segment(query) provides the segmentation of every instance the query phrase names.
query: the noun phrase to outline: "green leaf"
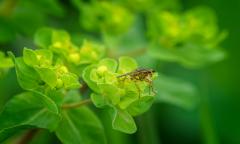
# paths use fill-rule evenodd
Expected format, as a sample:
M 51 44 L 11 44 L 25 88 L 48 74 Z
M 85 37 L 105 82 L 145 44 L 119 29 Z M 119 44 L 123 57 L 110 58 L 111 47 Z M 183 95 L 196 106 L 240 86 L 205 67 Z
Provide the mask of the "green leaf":
M 23 59 L 21 58 L 15 58 L 15 67 L 18 80 L 19 83 L 22 88 L 27 90 L 36 89 L 39 85 L 41 83 L 41 79 L 38 73 L 31 67 L 30 67 L 24 63 Z
M 39 64 L 41 67 L 50 67 L 52 64 L 53 57 L 53 53 L 49 50 L 45 49 L 41 49 L 39 50 L 35 50 L 35 52 L 37 56 Z
M 35 69 L 38 73 L 43 81 L 47 84 L 52 88 L 54 88 L 57 84 L 57 77 L 56 73 L 53 69 L 47 68 L 45 68 L 35 67 Z
M 59 106 L 63 104 L 65 98 L 68 97 L 68 92 L 66 92 L 66 93 L 61 90 L 63 89 L 51 89 L 47 88 L 44 90 L 45 94 L 46 95 L 52 100 L 56 103 L 57 106 Z
M 102 96 L 106 98 L 111 101 L 111 103 L 115 105 L 119 103 L 120 101 L 120 91 L 116 86 L 109 84 L 101 84 L 97 85 L 99 86 Z
M 138 66 L 137 63 L 133 58 L 124 56 L 119 58 L 119 63 L 118 72 L 121 73 L 125 73 L 130 72 L 136 69 L 137 69 Z
M 53 30 L 52 35 L 52 45 L 53 43 L 52 47 L 55 51 L 56 52 L 60 52 L 59 49 L 63 50 L 67 50 L 71 44 L 71 40 L 70 36 L 66 31 L 62 30 Z
M 29 66 L 33 66 L 38 65 L 38 61 L 36 53 L 31 49 L 25 48 L 24 47 L 23 54 L 23 59 L 25 63 Z
M 106 53 L 106 51 L 105 47 L 104 47 L 100 44 L 92 42 L 85 40 L 84 40 L 82 45 L 80 49 L 80 55 L 81 61 L 80 59 L 80 64 L 88 64 L 95 63 L 101 59 Z
M 220 49 L 216 48 L 212 48 L 202 45 L 197 45 L 192 43 L 188 43 L 183 46 L 175 49 L 173 48 L 167 48 L 159 46 L 155 47 L 152 47 L 149 51 L 149 55 L 155 58 L 162 60 L 173 62 L 177 62 L 188 68 L 199 68 L 218 62 L 222 60 L 226 57 L 226 54 Z
M 26 126 L 31 126 L 41 128 L 45 128 L 51 130 L 55 129 L 57 125 L 59 120 L 60 120 L 59 113 L 57 106 L 51 99 L 44 95 L 38 93 L 30 92 L 26 92 L 21 94 L 14 97 L 6 104 L 4 109 L 0 115 L 0 142 L 1 142 L 6 138 L 12 136 L 13 129 L 17 129 Z
M 81 108 L 67 110 L 62 112 L 63 117 L 58 127 L 55 131 L 56 134 L 59 139 L 65 144 L 106 144 L 106 141 L 103 127 L 101 123 L 94 113 L 89 109 L 85 107 L 81 107 Z
M 184 48 L 180 49 L 177 52 L 177 56 L 178 54 L 180 58 L 180 62 L 185 66 L 191 68 L 200 68 L 204 66 L 205 66 L 218 62 L 222 60 L 226 57 L 226 55 L 221 49 L 202 47 L 197 45 L 187 44 Z M 188 51 L 188 53 L 185 52 Z
M 53 43 L 56 42 L 67 42 L 67 45 L 70 40 L 71 39 L 70 36 L 66 31 L 62 30 L 54 30 L 53 33 L 52 41 Z
M 125 109 L 132 103 L 136 100 L 138 99 L 139 95 L 140 94 L 130 91 L 129 91 L 122 97 L 121 98 L 121 102 L 120 100 L 119 106 L 121 109 Z
M 129 113 L 133 116 L 136 116 L 141 114 L 145 112 L 150 109 L 150 108 L 152 105 L 154 101 L 154 97 L 152 96 L 144 96 L 139 99 L 130 104 L 127 109 Z
M 100 93 L 100 89 L 98 88 L 97 84 L 90 79 L 90 76 L 92 69 L 96 67 L 97 66 L 92 65 L 87 67 L 83 70 L 83 72 L 82 76 L 84 80 L 90 88 L 94 91 L 98 93 Z
M 17 134 L 22 132 L 23 131 L 27 129 L 31 129 L 35 127 L 31 126 L 23 125 L 25 126 L 21 126 L 10 128 L 6 130 L 1 132 L 0 135 L 0 142 L 3 142 L 3 144 L 9 144 L 8 138 L 10 139 L 10 143 L 11 141 L 10 137 L 16 135 L 14 134 L 18 135 Z M 14 139 L 13 137 L 12 139 Z
M 111 113 L 112 113 L 112 123 L 113 129 L 129 134 L 135 133 L 137 130 L 137 128 L 134 120 L 132 116 L 126 111 L 125 111 L 118 109 L 114 108 Z
M 110 70 L 109 72 L 106 66 L 101 66 L 96 69 L 93 69 L 90 74 L 90 77 L 91 81 L 96 82 L 94 83 L 100 84 L 105 83 L 112 84 L 117 82 L 116 74 L 111 72 Z
M 172 104 L 186 109 L 191 109 L 196 105 L 198 98 L 196 97 L 197 93 L 197 92 L 196 88 L 192 84 L 182 80 L 165 76 L 161 74 L 159 74 L 158 79 L 157 79 L 155 84 L 154 85 L 158 91 L 157 93 L 156 100 L 158 102 L 164 102 Z
M 154 57 L 152 58 L 156 58 L 158 59 L 172 62 L 177 61 L 178 61 L 178 57 L 176 56 L 174 51 L 173 49 L 169 49 L 159 46 L 160 47 L 156 46 L 154 46 L 150 48 L 148 52 L 150 56 Z
M 45 28 L 47 27 L 43 28 L 42 28 L 37 31 L 34 36 L 34 41 L 36 45 L 42 48 L 47 48 L 51 45 L 52 41 L 52 29 L 50 28 Z
M 63 80 L 64 88 L 68 89 L 72 89 L 79 88 L 81 85 L 78 80 L 78 76 L 72 73 L 66 73 L 68 74 L 63 74 L 61 77 L 62 82 Z
M 32 67 L 44 67 L 46 68 L 51 66 L 52 64 L 52 60 L 53 56 L 51 51 L 44 49 L 38 50 L 34 50 L 26 48 L 24 48 L 23 55 L 23 59 L 26 64 Z
M 99 63 L 99 67 L 104 66 L 106 66 L 108 71 L 115 72 L 116 72 L 117 66 L 118 65 L 116 61 L 116 60 L 109 58 L 104 58 L 106 59 L 102 59 Z
M 98 108 L 102 108 L 107 105 L 106 98 L 105 98 L 101 95 L 94 93 L 92 93 L 91 96 L 91 100 L 92 100 L 94 105 Z

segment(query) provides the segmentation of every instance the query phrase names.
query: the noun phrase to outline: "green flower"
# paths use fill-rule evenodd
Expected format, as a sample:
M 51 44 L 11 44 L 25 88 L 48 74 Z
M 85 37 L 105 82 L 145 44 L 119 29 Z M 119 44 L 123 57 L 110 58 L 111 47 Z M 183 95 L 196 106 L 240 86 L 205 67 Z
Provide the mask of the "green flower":
M 148 15 L 148 36 L 152 39 L 153 43 L 150 50 L 150 54 L 152 57 L 167 61 L 178 62 L 187 67 L 194 68 L 198 68 L 221 60 L 225 57 L 225 53 L 219 48 L 219 44 L 226 36 L 226 32 L 219 32 L 217 25 L 216 18 L 214 14 L 211 10 L 204 7 L 199 7 L 187 11 L 182 13 L 176 13 L 168 11 L 154 11 Z
M 149 84 L 144 81 L 135 81 L 131 79 L 127 76 L 123 79 L 121 79 L 117 76 L 136 70 L 138 66 L 135 60 L 129 57 L 120 57 L 118 63 L 115 59 L 106 58 L 102 60 L 97 64 L 87 67 L 83 72 L 83 79 L 93 91 L 91 98 L 94 103 L 96 107 L 111 109 L 114 116 L 113 119 L 113 128 L 127 133 L 132 133 L 136 131 L 135 123 L 133 122 L 130 127 L 132 130 L 122 126 L 122 123 L 129 123 L 121 118 L 120 114 L 125 114 L 128 118 L 132 119 L 131 116 L 136 116 L 148 110 L 152 104 L 154 99 L 154 94 L 148 91 Z
M 70 64 L 77 66 L 85 64 L 89 64 L 94 63 L 102 58 L 105 53 L 105 51 L 104 47 L 98 44 L 88 41 L 85 40 L 82 45 L 83 46 L 78 46 L 73 43 L 72 43 L 70 35 L 65 31 L 63 30 L 59 30 L 48 28 L 41 28 L 43 29 L 39 29 L 35 36 L 35 42 L 38 46 L 42 48 L 47 49 L 60 56 L 63 58 Z
M 68 71 L 68 68 L 64 65 L 62 61 L 60 60 L 53 61 L 53 55 L 52 51 L 45 49 L 38 50 L 34 50 L 26 48 L 24 48 L 23 55 L 23 62 L 25 62 L 21 64 L 26 64 L 29 69 L 36 71 L 42 81 L 47 84 L 50 88 L 62 88 L 62 87 L 66 89 L 74 88 L 78 88 L 80 86 L 77 75 L 74 74 Z M 19 65 L 20 69 L 24 66 Z

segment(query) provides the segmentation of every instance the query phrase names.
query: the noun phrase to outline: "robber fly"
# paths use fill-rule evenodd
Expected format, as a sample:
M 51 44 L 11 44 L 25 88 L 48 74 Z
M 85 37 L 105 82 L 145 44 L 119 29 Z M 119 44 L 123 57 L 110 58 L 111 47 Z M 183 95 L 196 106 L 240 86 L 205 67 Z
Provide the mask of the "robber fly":
M 124 80 L 128 78 L 133 81 L 134 81 L 136 86 L 139 91 L 139 96 L 140 94 L 140 89 L 136 82 L 139 81 L 144 81 L 148 83 L 149 85 L 149 94 L 151 90 L 154 94 L 156 94 L 155 89 L 154 91 L 153 86 L 152 77 L 155 72 L 155 70 L 151 69 L 150 69 L 139 68 L 135 70 L 131 72 L 130 72 L 117 76 L 117 78 L 122 78 Z

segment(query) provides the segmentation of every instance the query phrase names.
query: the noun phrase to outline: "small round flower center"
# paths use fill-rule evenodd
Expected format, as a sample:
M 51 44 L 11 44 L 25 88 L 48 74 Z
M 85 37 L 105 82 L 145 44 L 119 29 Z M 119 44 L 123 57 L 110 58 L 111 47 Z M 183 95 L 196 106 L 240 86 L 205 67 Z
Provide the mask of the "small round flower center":
M 107 71 L 108 69 L 106 66 L 102 65 L 103 66 L 99 66 L 97 69 L 97 73 L 101 75 Z

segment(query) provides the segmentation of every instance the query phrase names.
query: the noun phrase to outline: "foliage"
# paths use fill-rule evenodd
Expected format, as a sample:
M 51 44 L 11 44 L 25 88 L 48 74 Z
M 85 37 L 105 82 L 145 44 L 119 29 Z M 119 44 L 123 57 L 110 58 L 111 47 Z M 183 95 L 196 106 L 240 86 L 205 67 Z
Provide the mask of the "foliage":
M 154 57 L 168 61 L 175 61 L 180 63 L 188 67 L 201 67 L 208 64 L 222 60 L 226 55 L 218 47 L 218 43 L 222 41 L 226 37 L 226 32 L 219 33 L 216 23 L 216 19 L 214 13 L 210 9 L 202 7 L 198 7 L 185 12 L 181 14 L 164 11 L 150 12 L 148 24 L 149 29 L 148 34 L 157 46 L 153 46 L 152 51 L 150 51 L 151 55 Z M 185 52 L 189 52 L 186 54 Z
M 46 129 L 54 133 L 63 144 L 95 143 L 107 143 L 104 127 L 92 107 L 85 106 L 92 102 L 95 108 L 106 111 L 110 116 L 112 129 L 129 134 L 137 132 L 137 125 L 134 118 L 148 111 L 155 102 L 172 104 L 187 109 L 191 109 L 197 106 L 198 100 L 198 89 L 194 85 L 179 78 L 174 78 L 170 76 L 165 76 L 158 64 L 170 64 L 166 62 L 175 62 L 187 69 L 198 69 L 219 61 L 225 58 L 225 54 L 219 46 L 220 42 L 226 37 L 226 32 L 219 30 L 214 12 L 210 9 L 205 7 L 199 7 L 183 11 L 178 1 L 169 2 L 165 0 L 161 2 L 154 0 L 132 0 L 101 1 L 93 0 L 89 1 L 79 0 L 71 0 L 65 8 L 59 0 L 39 0 L 35 2 L 29 0 L 16 2 L 6 0 L 1 3 L 0 12 L 0 34 L 0 43 L 7 44 L 11 43 L 16 44 L 17 34 L 22 38 L 34 38 L 29 40 L 32 44 L 24 47 L 21 54 L 9 52 L 7 57 L 4 52 L 0 52 L 0 76 L 4 76 L 10 68 L 14 66 L 18 82 L 23 92 L 11 98 L 6 104 L 0 115 L 0 143 L 24 129 Z M 157 72 L 138 75 L 131 77 L 141 67 L 145 68 L 148 72 L 152 72 L 149 67 Z M 69 7 L 77 11 L 79 15 L 69 16 L 65 14 L 70 12 Z M 52 27 L 61 27 L 69 30 L 58 29 Z

